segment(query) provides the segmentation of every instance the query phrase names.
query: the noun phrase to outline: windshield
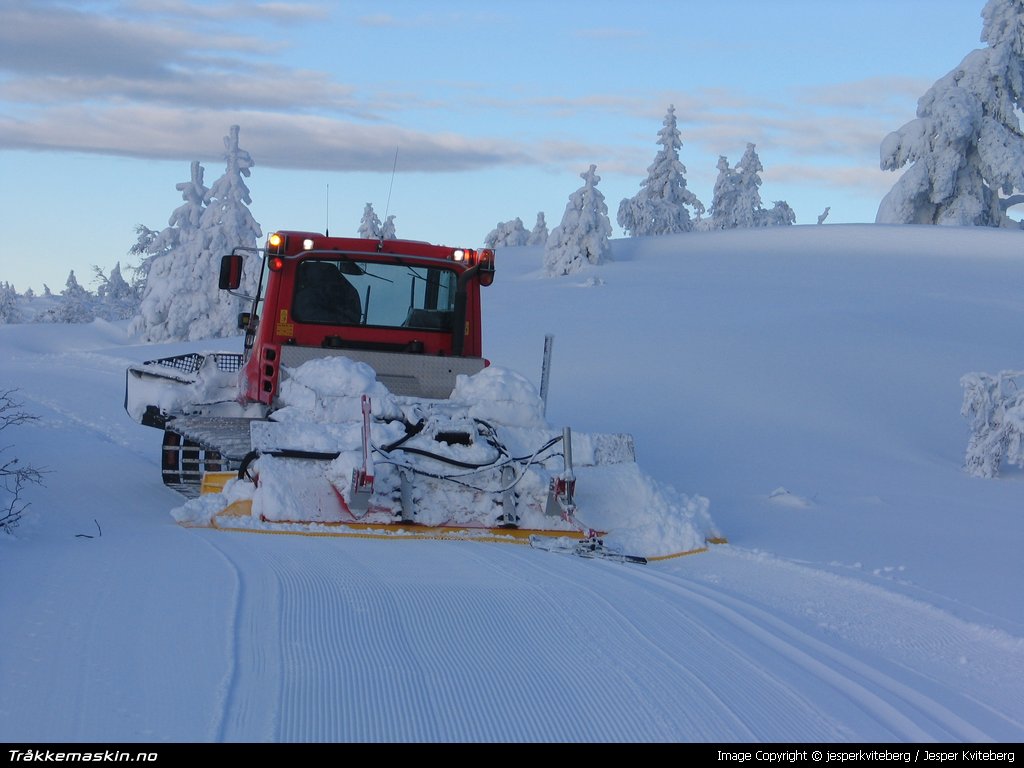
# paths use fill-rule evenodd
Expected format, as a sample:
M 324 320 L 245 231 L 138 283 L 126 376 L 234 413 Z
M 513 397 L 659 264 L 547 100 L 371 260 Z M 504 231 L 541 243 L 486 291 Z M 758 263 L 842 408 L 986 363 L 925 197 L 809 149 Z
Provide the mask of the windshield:
M 432 330 L 450 331 L 457 277 L 455 272 L 450 269 L 345 260 L 310 259 L 298 264 L 292 314 L 297 322 L 339 325 L 359 324 L 390 327 L 411 327 Z

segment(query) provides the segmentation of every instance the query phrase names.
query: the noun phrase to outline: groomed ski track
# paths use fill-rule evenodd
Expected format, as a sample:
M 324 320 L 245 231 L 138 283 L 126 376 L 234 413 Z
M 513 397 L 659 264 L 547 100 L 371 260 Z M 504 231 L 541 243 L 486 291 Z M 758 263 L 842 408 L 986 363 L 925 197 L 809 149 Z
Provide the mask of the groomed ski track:
M 1005 676 L 1007 698 L 997 710 L 1022 712 L 1022 696 L 1010 680 L 1024 650 L 946 616 L 936 636 L 934 607 L 836 577 L 834 589 L 858 594 L 877 616 L 900 617 L 890 628 L 891 644 L 871 650 L 878 663 L 865 663 L 860 634 L 824 629 L 811 618 L 789 617 L 695 576 L 696 571 L 740 574 L 751 569 L 783 569 L 798 583 L 800 568 L 719 548 L 681 563 L 640 566 L 584 560 L 505 545 L 464 542 L 309 540 L 196 531 L 236 572 L 235 611 L 225 639 L 231 647 L 214 741 L 516 742 L 665 741 L 977 742 L 1015 740 L 1024 732 L 1020 723 L 993 717 L 992 702 L 970 702 L 970 679 L 942 678 L 944 663 L 930 671 L 930 663 L 950 654 L 990 660 L 980 673 Z M 757 724 L 773 722 L 770 732 Z

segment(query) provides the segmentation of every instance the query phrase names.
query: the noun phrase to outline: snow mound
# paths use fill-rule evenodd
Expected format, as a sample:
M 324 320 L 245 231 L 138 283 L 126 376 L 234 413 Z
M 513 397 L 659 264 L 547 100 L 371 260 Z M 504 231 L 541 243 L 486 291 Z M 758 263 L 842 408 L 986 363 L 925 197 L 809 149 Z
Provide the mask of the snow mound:
M 280 391 L 281 408 L 274 412 L 274 421 L 303 421 L 317 423 L 351 422 L 360 420 L 362 395 L 369 395 L 375 415 L 386 418 L 395 418 L 402 414 L 396 399 L 384 385 L 377 380 L 375 371 L 368 364 L 340 356 L 332 356 L 308 361 L 297 367 L 285 369 Z
M 608 531 L 605 541 L 611 547 L 619 551 L 651 557 L 656 557 L 701 550 L 709 539 L 724 538 L 713 523 L 709 513 L 710 501 L 702 496 L 687 496 L 666 485 L 658 483 L 641 471 L 634 462 L 608 466 L 583 468 L 578 471 L 577 500 L 580 519 L 590 527 Z
M 469 417 L 511 426 L 536 427 L 548 427 L 544 414 L 543 400 L 531 382 L 516 372 L 497 366 L 490 366 L 471 376 L 459 375 L 450 400 L 455 404 L 465 406 Z
M 790 508 L 808 508 L 812 506 L 812 502 L 809 500 L 794 494 L 785 488 L 780 486 L 767 495 L 768 501 L 774 505 Z

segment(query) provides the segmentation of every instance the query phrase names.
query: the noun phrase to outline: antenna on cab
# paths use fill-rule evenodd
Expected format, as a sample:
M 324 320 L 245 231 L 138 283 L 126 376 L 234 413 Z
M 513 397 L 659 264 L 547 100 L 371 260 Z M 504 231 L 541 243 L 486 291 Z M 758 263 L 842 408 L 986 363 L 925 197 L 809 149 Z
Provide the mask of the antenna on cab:
M 386 223 L 390 208 L 390 203 L 396 171 L 399 147 L 396 146 L 391 179 L 389 187 L 384 217 L 381 227 L 381 235 L 378 244 L 378 251 L 382 249 L 384 237 L 383 228 Z

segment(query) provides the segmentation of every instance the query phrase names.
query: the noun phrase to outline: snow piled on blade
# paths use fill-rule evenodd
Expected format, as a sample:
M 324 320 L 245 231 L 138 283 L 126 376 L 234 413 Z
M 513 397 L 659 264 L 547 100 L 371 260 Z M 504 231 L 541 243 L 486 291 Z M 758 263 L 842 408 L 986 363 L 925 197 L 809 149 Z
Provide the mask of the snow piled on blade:
M 398 418 L 401 414 L 394 397 L 376 378 L 376 373 L 368 364 L 343 357 L 330 357 L 307 361 L 298 367 L 285 369 L 281 384 L 280 401 L 285 405 L 273 414 L 274 421 L 297 421 L 317 423 L 327 423 L 359 421 L 361 417 L 361 399 L 364 394 L 370 397 L 377 417 Z
M 239 498 L 251 500 L 251 518 L 233 523 L 247 527 L 302 523 L 309 525 L 367 523 L 391 526 L 412 522 L 427 526 L 498 527 L 514 497 L 519 529 L 574 532 L 583 528 L 606 532 L 605 543 L 618 550 L 646 556 L 661 556 L 703 548 L 706 539 L 718 535 L 708 513 L 708 499 L 686 497 L 642 474 L 629 451 L 608 450 L 618 437 L 572 432 L 577 514 L 575 522 L 547 510 L 550 479 L 566 471 L 562 431 L 545 421 L 543 402 L 531 381 L 513 371 L 493 365 L 472 376 L 461 375 L 449 400 L 416 400 L 393 395 L 376 377 L 370 365 L 334 355 L 289 369 L 281 389 L 282 407 L 267 420 L 252 423 L 252 446 L 263 455 L 251 466 L 259 481 L 229 481 L 222 493 L 190 501 L 172 513 L 179 522 L 196 525 L 211 524 L 218 513 Z M 367 395 L 371 404 L 370 436 L 373 491 L 366 510 L 357 509 L 351 500 L 353 472 L 362 468 L 362 396 Z
M 709 515 L 710 501 L 702 496 L 686 496 L 646 475 L 635 463 L 596 467 L 587 467 L 577 470 L 577 501 L 581 521 L 595 529 L 607 531 L 604 541 L 613 550 L 652 558 L 698 550 L 705 547 L 707 540 L 722 537 Z
M 488 366 L 473 376 L 457 375 L 455 388 L 451 396 L 451 402 L 465 406 L 469 417 L 512 426 L 549 428 L 544 416 L 544 405 L 542 399 L 532 383 L 520 374 L 499 366 Z

